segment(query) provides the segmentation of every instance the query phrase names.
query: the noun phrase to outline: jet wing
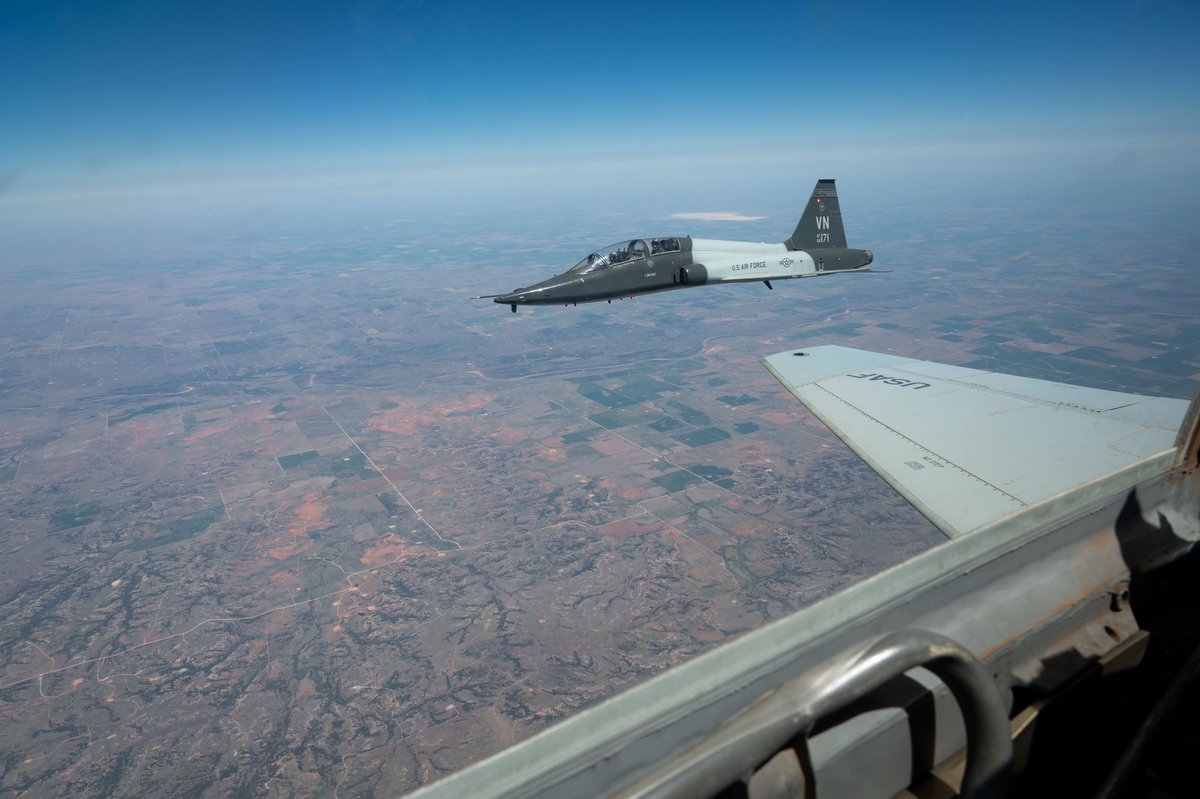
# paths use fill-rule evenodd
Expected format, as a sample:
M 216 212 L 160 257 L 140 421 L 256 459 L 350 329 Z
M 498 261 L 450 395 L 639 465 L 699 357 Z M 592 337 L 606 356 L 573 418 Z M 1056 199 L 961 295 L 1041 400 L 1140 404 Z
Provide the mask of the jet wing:
M 893 356 L 839 346 L 822 346 L 764 357 L 765 366 L 852 449 L 951 539 L 1084 484 L 1116 476 L 1132 480 L 1148 470 L 1160 469 L 1175 456 L 1176 435 L 1188 407 L 1187 401 L 1113 392 Z

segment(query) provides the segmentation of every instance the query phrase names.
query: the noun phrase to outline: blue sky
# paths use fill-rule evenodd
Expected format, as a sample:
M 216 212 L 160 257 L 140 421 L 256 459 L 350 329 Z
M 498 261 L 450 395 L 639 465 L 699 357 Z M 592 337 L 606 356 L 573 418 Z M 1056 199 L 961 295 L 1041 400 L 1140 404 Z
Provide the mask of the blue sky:
M 757 4 L 500 2 L 107 2 L 5 0 L 0 6 L 0 93 L 7 107 L 0 128 L 0 195 L 8 199 L 39 194 L 185 185 L 262 184 L 351 176 L 487 174 L 500 183 L 551 172 L 570 180 L 611 175 L 615 164 L 650 178 L 694 170 L 769 178 L 783 154 L 808 154 L 829 169 L 899 169 L 947 159 L 960 171 L 974 163 L 995 171 L 1034 148 L 1048 166 L 1072 154 L 1097 160 L 1133 148 L 1148 163 L 1196 174 L 1200 121 L 1200 6 L 1193 2 L 976 3 L 766 2 Z

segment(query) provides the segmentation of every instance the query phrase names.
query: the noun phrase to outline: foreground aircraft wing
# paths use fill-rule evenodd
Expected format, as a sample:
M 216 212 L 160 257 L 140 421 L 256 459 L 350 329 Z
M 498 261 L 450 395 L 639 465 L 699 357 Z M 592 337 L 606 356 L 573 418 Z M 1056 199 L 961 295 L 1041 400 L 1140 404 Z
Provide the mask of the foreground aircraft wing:
M 781 382 L 900 493 L 952 539 L 1028 507 L 1118 471 L 1130 479 L 1166 468 L 1174 454 L 1177 432 L 1189 405 L 1186 401 L 1113 392 L 893 356 L 839 346 L 822 346 L 770 355 L 762 361 Z

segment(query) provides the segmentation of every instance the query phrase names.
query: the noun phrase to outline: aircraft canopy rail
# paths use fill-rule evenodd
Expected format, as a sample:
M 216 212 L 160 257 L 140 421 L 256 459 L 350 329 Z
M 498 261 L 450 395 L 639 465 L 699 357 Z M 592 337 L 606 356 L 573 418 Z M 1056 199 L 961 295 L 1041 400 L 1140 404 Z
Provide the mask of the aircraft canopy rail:
M 789 747 L 803 747 L 819 721 L 836 714 L 908 670 L 923 666 L 947 684 L 962 713 L 967 744 L 961 795 L 977 799 L 1006 796 L 1013 751 L 1006 708 L 989 674 L 971 652 L 947 637 L 918 630 L 905 630 L 884 634 L 855 647 L 769 691 L 690 748 L 655 768 L 651 773 L 617 795 L 618 799 L 680 798 L 712 795 L 714 787 L 732 786 L 749 775 L 746 793 L 773 795 L 800 795 L 806 780 L 805 769 Z M 785 783 L 791 791 L 770 790 Z M 766 760 L 776 752 L 785 757 Z M 801 759 L 811 764 L 808 753 Z
M 586 274 L 618 264 L 663 253 L 677 252 L 681 250 L 680 237 L 665 237 L 659 238 L 626 240 L 605 246 L 590 254 L 569 270 L 571 273 Z

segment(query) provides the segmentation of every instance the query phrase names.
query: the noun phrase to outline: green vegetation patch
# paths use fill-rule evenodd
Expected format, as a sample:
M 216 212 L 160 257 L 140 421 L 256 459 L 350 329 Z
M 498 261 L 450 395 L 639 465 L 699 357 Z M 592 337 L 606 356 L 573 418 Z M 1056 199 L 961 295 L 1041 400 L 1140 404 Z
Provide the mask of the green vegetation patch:
M 702 427 L 710 424 L 711 420 L 706 414 L 696 409 L 679 402 L 669 402 L 667 407 L 670 414 L 693 426 Z
M 1119 357 L 1114 351 L 1102 347 L 1090 346 L 1088 347 L 1080 347 L 1070 351 L 1069 356 L 1070 358 L 1108 365 Z M 1151 360 L 1156 361 L 1159 359 L 1138 359 L 1148 363 Z
M 970 320 L 954 319 L 933 322 L 932 327 L 938 331 L 953 333 L 958 333 L 970 331 L 977 326 Z M 890 323 L 881 323 L 877 326 L 884 327 Z M 893 324 L 892 329 L 896 328 Z
M 689 465 L 685 467 L 692 473 L 698 475 L 704 479 L 721 484 L 723 480 L 731 477 L 733 473 L 732 470 L 714 465 L 708 464 L 701 464 L 699 465 Z
M 601 428 L 592 427 L 586 429 L 565 434 L 562 438 L 564 445 L 571 445 L 586 442 L 591 440 L 602 432 Z
M 338 455 L 332 460 L 328 472 L 339 478 L 350 477 L 358 477 L 365 480 L 381 478 L 381 474 L 368 463 L 364 454 L 355 450 Z
M 675 439 L 691 447 L 699 447 L 732 437 L 729 433 L 719 428 L 713 427 L 709 427 L 696 430 L 684 431 L 672 434 Z
M 101 508 L 97 502 L 60 509 L 51 513 L 50 518 L 51 532 L 56 532 L 67 529 L 85 526 L 95 521 L 101 515 Z
M 577 444 L 566 449 L 568 458 L 592 457 L 600 454 L 598 450 L 587 444 Z
M 1177 330 L 1173 332 L 1165 330 L 1155 330 L 1151 338 L 1144 332 L 1115 339 L 1118 343 L 1132 343 L 1147 346 L 1159 347 L 1164 344 L 1176 350 L 1188 351 L 1196 342 L 1196 336 L 1200 329 L 1195 324 L 1182 326 Z
M 309 460 L 317 458 L 319 454 L 315 449 L 303 452 L 278 457 L 277 459 L 282 469 L 287 470 L 295 467 Z
M 740 406 L 757 402 L 759 401 L 756 397 L 744 395 L 726 395 L 716 398 L 720 401 L 728 405 L 735 406 Z
M 653 408 L 641 407 L 623 408 L 587 417 L 592 421 L 605 428 L 612 429 L 638 424 L 646 423 L 659 417 L 661 412 Z
M 646 426 L 659 432 L 668 432 L 685 426 L 683 422 L 671 416 L 664 415 L 656 421 Z
M 747 434 L 752 433 L 760 429 L 758 424 L 748 421 L 739 423 L 734 426 L 734 430 L 739 434 Z
M 634 400 L 627 398 L 617 392 L 606 389 L 594 383 L 585 383 L 578 386 L 577 393 L 594 402 L 608 408 L 619 408 L 634 404 Z
M 703 482 L 700 478 L 683 470 L 679 470 L 670 472 L 652 478 L 652 482 L 660 486 L 668 493 L 674 493 L 696 484 Z
M 661 371 L 663 375 L 673 376 L 682 375 L 702 369 L 708 368 L 709 363 L 705 361 L 697 359 L 683 359 L 674 361 L 662 367 Z
M 172 521 L 167 524 L 167 533 L 140 540 L 133 545 L 133 551 L 142 551 L 183 541 L 190 539 L 205 531 L 222 516 L 224 509 L 220 506 L 215 506 L 196 515 Z
M 619 394 L 636 402 L 645 402 L 657 399 L 661 396 L 663 392 L 673 390 L 672 386 L 648 375 L 640 373 L 632 373 L 619 390 Z
M 1140 362 L 1141 367 L 1156 373 L 1187 379 L 1197 372 L 1197 365 L 1193 363 L 1193 356 L 1190 349 L 1181 348 L 1145 359 Z M 1113 376 L 1109 374 L 1101 385 L 1107 384 Z
M 416 515 L 409 506 L 402 501 L 391 489 L 380 492 L 375 495 L 381 504 L 389 515 L 389 522 L 395 521 L 399 524 L 409 524 L 412 520 L 416 520 Z
M 321 416 L 312 418 L 296 420 L 296 424 L 307 437 L 324 437 L 337 435 L 341 432 L 334 421 L 327 416 Z
M 1009 322 L 1008 326 L 1030 340 L 1042 344 L 1061 343 L 1065 340 L 1060 336 L 1045 329 L 1044 325 L 1039 322 L 1019 319 L 1014 319 Z
M 173 402 L 163 402 L 129 410 L 120 414 L 110 414 L 108 418 L 109 424 L 117 424 L 127 421 L 136 417 L 150 414 L 165 410 L 177 410 L 177 405 Z

